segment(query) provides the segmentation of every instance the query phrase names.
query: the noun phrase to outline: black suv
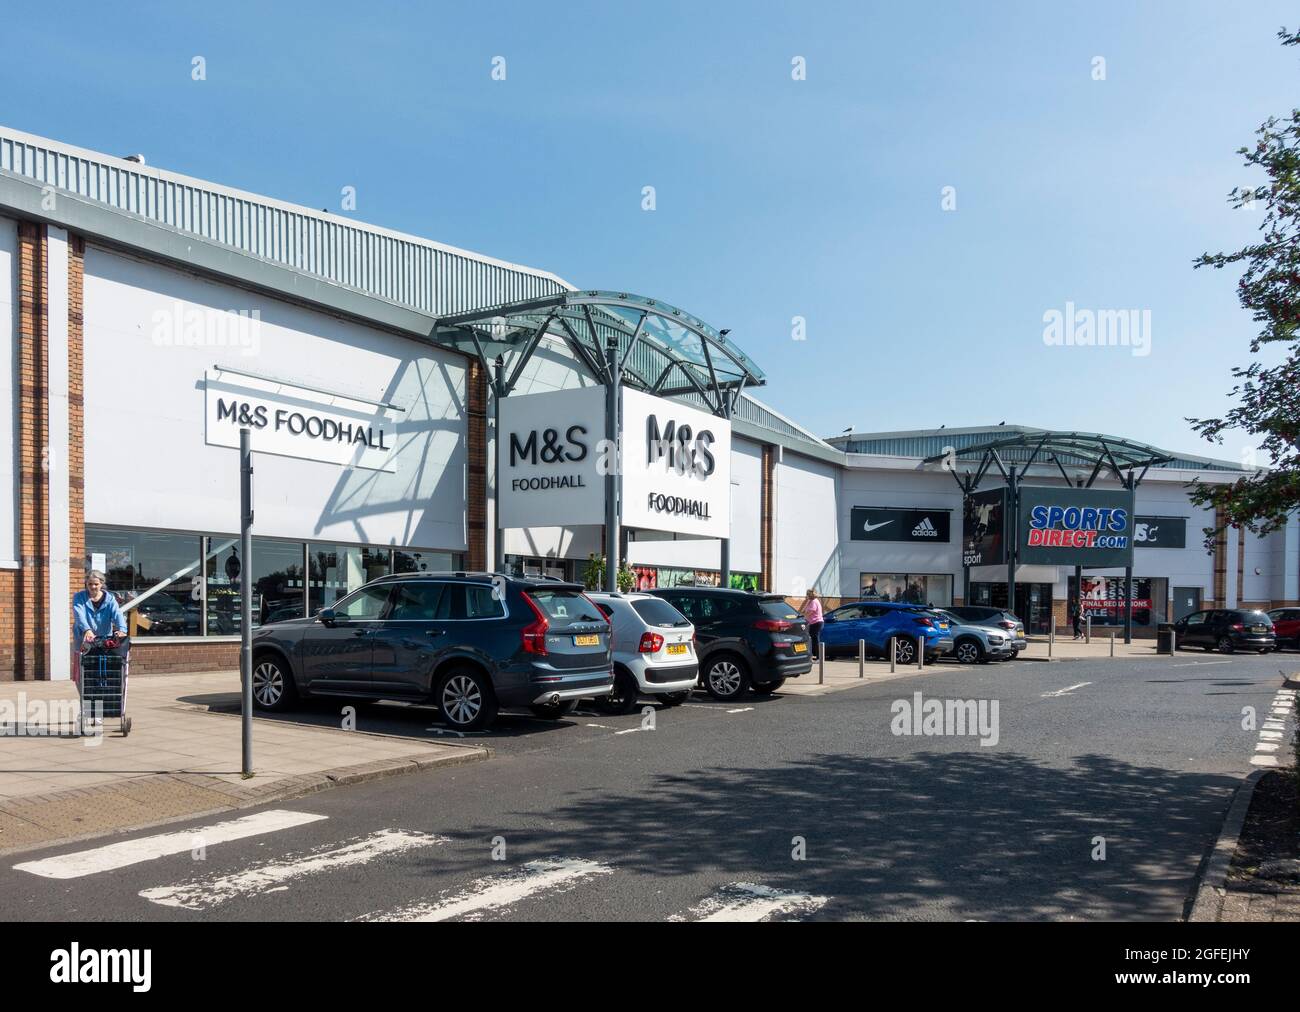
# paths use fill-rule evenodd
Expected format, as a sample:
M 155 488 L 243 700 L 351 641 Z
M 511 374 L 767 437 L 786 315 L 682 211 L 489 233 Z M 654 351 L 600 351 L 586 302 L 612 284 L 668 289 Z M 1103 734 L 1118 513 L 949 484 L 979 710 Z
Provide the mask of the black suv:
M 1277 647 L 1274 624 L 1267 614 L 1260 610 L 1219 609 L 1194 612 L 1174 623 L 1176 646 L 1200 646 L 1207 650 L 1216 649 L 1223 653 L 1230 653 L 1238 649 L 1255 650 L 1263 654 Z
M 778 689 L 786 679 L 811 671 L 812 661 L 807 623 L 780 595 L 716 588 L 674 587 L 647 591 L 668 601 L 695 624 L 701 677 L 705 689 L 717 700 L 730 701 L 742 696 L 747 687 L 762 695 Z
M 284 710 L 302 696 L 337 696 L 434 702 L 447 725 L 461 731 L 482 729 L 492 723 L 500 707 L 527 707 L 540 717 L 555 718 L 572 711 L 579 698 L 606 695 L 612 688 L 610 625 L 579 585 L 482 573 L 393 575 L 370 582 L 314 616 L 264 625 L 253 634 L 253 697 L 259 709 Z

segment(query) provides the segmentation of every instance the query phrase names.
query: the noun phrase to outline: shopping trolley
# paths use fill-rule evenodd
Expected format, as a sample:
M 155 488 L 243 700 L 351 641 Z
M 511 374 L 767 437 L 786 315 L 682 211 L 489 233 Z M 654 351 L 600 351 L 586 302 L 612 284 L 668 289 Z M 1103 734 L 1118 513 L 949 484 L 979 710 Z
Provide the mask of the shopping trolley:
M 131 729 L 131 719 L 126 713 L 126 705 L 129 668 L 129 638 L 96 639 L 85 646 L 79 655 L 80 732 L 85 737 L 89 721 L 95 718 L 119 718 L 122 736 L 128 735 Z

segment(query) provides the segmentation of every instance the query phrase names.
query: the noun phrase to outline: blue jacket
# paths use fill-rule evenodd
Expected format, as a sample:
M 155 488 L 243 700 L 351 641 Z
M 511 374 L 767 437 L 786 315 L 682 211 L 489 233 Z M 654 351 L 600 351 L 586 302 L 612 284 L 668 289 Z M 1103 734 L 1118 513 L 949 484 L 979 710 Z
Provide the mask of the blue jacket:
M 75 595 L 73 601 L 74 631 L 74 644 L 80 646 L 87 630 L 92 631 L 97 638 L 111 637 L 114 631 L 128 629 L 125 616 L 112 593 L 105 591 L 98 607 L 92 602 L 88 591 L 82 590 Z

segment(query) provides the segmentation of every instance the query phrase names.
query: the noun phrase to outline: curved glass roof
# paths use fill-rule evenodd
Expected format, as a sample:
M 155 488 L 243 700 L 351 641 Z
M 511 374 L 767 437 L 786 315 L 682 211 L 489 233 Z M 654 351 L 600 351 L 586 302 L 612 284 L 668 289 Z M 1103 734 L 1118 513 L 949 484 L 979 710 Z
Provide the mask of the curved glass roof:
M 599 382 L 606 382 L 606 347 L 612 342 L 618 350 L 624 381 L 629 385 L 664 397 L 692 393 L 702 396 L 713 411 L 729 414 L 743 388 L 765 383 L 763 372 L 731 339 L 697 317 L 662 301 L 630 293 L 584 290 L 494 306 L 438 319 L 439 339 L 451 341 L 467 353 L 478 355 L 487 366 L 498 354 L 506 358 L 506 394 L 540 341 L 545 335 L 563 341 Z
M 1109 435 L 1076 431 L 1020 430 L 991 440 L 975 443 L 950 451 L 959 459 L 980 459 L 979 479 L 994 465 L 1005 474 L 1005 463 L 1017 464 L 1024 472 L 1032 465 L 1056 466 L 1067 481 L 1074 483 L 1064 469 L 1068 466 L 1092 467 L 1089 486 L 1104 468 L 1122 482 L 1126 480 L 1123 471 L 1143 470 L 1138 482 L 1149 468 L 1174 461 L 1173 455 L 1149 445 Z M 940 462 L 948 456 L 947 452 L 925 457 L 924 463 Z

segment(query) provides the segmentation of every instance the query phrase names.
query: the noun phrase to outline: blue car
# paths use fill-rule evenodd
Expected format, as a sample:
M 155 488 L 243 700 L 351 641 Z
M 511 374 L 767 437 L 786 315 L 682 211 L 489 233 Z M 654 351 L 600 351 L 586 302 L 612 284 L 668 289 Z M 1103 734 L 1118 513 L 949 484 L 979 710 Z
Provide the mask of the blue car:
M 862 601 L 844 605 L 826 614 L 821 636 L 827 657 L 857 654 L 859 640 L 865 641 L 866 654 L 874 656 L 888 656 L 888 644 L 891 637 L 897 637 L 897 660 L 902 664 L 916 663 L 917 636 L 923 636 L 925 641 L 925 657 L 928 662 L 952 650 L 953 643 L 948 623 L 928 607 L 915 604 L 878 601 Z

